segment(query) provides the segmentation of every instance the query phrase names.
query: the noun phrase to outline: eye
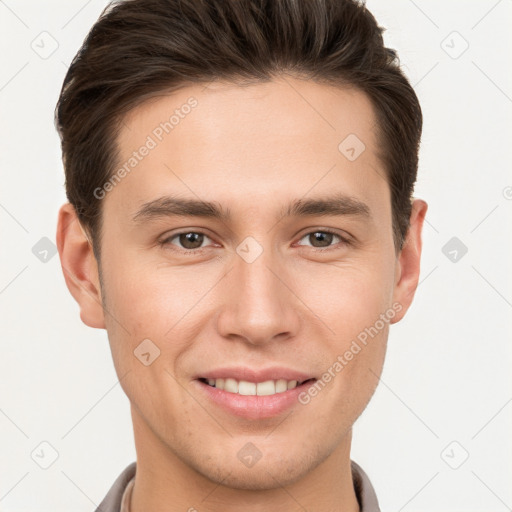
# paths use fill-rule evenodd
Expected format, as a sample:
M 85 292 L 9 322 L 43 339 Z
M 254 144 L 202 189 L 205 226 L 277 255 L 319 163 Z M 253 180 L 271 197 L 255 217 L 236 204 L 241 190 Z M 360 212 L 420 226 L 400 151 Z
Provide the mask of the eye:
M 342 245 L 349 245 L 350 241 L 338 234 L 326 229 L 323 229 L 310 232 L 301 238 L 301 240 L 306 239 L 311 242 L 310 246 L 316 249 L 329 248 L 334 247 L 332 244 L 333 240 L 338 239 L 341 241 Z
M 159 243 L 163 246 L 170 245 L 177 245 L 181 249 L 187 252 L 191 252 L 202 248 L 205 239 L 210 239 L 206 234 L 199 232 L 189 231 L 187 232 L 177 233 L 166 238 Z M 176 243 L 172 241 L 176 239 Z

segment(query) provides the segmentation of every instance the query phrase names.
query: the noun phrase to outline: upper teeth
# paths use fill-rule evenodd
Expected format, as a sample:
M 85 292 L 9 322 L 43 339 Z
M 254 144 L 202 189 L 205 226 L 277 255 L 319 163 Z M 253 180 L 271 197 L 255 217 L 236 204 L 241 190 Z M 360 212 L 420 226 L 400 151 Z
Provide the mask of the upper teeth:
M 222 390 L 233 393 L 237 393 L 243 395 L 256 395 L 260 396 L 267 395 L 272 395 L 277 393 L 281 393 L 294 388 L 298 386 L 298 381 L 294 380 L 288 381 L 283 379 L 266 381 L 257 383 L 245 381 L 238 381 L 232 378 L 223 379 L 219 378 L 217 379 L 208 379 L 208 384 Z

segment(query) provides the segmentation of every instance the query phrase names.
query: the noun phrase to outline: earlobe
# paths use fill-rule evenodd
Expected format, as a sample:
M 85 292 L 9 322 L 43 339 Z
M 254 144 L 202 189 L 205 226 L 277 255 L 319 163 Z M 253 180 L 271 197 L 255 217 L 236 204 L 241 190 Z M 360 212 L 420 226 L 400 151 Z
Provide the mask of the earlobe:
M 66 203 L 59 209 L 56 238 L 58 250 L 65 281 L 70 292 L 77 302 L 80 308 L 80 318 L 87 325 L 94 328 L 105 328 L 104 315 L 97 263 L 93 253 L 92 246 L 79 222 L 75 209 L 70 203 Z
M 420 263 L 422 247 L 422 241 L 421 237 L 423 224 L 428 207 L 427 203 L 420 199 L 415 199 L 412 205 L 410 220 L 410 225 L 404 245 L 398 256 L 393 297 L 393 303 L 398 302 L 402 307 L 400 313 L 396 315 L 391 323 L 395 323 L 401 320 L 404 316 L 411 304 L 418 285 L 420 270 Z

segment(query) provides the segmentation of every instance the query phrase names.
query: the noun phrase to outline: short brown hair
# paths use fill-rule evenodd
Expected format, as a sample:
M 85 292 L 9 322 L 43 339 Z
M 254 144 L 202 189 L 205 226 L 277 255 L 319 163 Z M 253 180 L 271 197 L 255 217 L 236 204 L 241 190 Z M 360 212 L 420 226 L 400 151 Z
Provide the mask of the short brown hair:
M 396 251 L 401 249 L 408 230 L 412 195 L 417 173 L 418 155 L 422 126 L 422 112 L 415 92 L 400 68 L 396 51 L 384 46 L 381 28 L 363 3 L 353 0 L 124 0 L 110 3 L 90 31 L 66 74 L 55 112 L 56 127 L 61 138 L 67 199 L 75 208 L 78 218 L 91 237 L 96 258 L 100 257 L 101 223 L 101 201 L 93 192 L 111 178 L 117 164 L 117 137 L 124 114 L 153 95 L 189 84 L 215 81 L 262 82 L 284 72 L 319 82 L 354 87 L 368 95 L 375 109 L 378 124 L 379 156 L 384 165 L 391 194 L 393 233 Z

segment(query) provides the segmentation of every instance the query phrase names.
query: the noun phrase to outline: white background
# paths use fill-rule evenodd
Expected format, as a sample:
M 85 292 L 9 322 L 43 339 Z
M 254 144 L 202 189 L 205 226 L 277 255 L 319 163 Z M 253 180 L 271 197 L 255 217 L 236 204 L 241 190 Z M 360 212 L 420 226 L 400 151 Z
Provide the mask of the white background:
M 511 339 L 512 183 L 511 162 L 512 76 L 510 68 L 512 43 L 512 1 L 372 0 L 366 4 L 386 29 L 386 44 L 398 50 L 403 68 L 419 96 L 425 117 L 416 195 L 430 203 L 424 233 L 421 281 L 412 307 L 404 320 L 391 328 L 388 352 L 381 382 L 370 404 L 355 425 L 352 458 L 370 475 L 383 511 L 504 511 L 512 507 L 512 433 Z M 66 200 L 59 142 L 53 123 L 53 112 L 67 67 L 105 4 L 105 0 L 36 2 L 0 0 L 0 167 L 1 171 L 0 204 L 1 241 L 0 266 L 1 355 L 0 360 L 0 511 L 94 511 L 120 472 L 135 458 L 129 403 L 117 381 L 105 331 L 88 328 L 80 322 L 78 307 L 65 286 L 58 255 L 43 264 L 31 249 L 44 236 L 54 242 L 58 207 Z M 44 440 L 58 451 L 58 459 L 45 471 L 30 456 Z M 466 254 L 453 263 L 441 250 L 454 235 L 469 248 Z M 49 58 L 41 58 L 32 48 L 46 36 L 46 49 L 52 44 L 46 30 L 59 46 Z M 470 457 L 457 469 L 450 468 L 461 461 L 466 451 Z

